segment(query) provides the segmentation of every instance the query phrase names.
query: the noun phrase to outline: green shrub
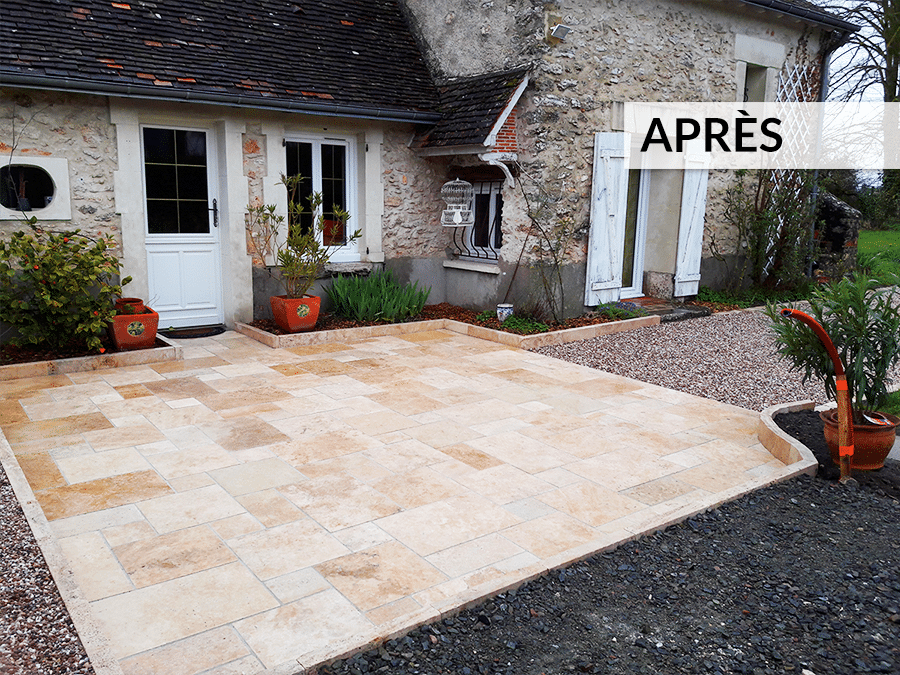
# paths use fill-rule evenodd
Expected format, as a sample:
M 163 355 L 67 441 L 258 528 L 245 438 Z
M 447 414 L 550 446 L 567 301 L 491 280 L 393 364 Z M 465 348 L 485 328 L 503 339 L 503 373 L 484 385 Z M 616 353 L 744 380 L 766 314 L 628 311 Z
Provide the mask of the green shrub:
M 697 300 L 703 302 L 736 305 L 743 308 L 761 306 L 771 303 L 782 303 L 803 300 L 807 299 L 812 291 L 812 285 L 808 282 L 799 284 L 792 290 L 774 290 L 766 288 L 752 287 L 735 291 L 718 291 L 702 285 L 698 290 Z
M 602 316 L 617 320 L 623 320 L 641 317 L 648 316 L 649 312 L 635 303 L 619 301 L 614 303 L 609 303 L 597 306 L 595 311 Z
M 551 329 L 548 325 L 533 317 L 513 314 L 503 322 L 499 324 L 501 330 L 519 334 L 532 334 L 546 332 Z M 489 310 L 485 310 L 476 316 L 476 321 L 483 324 L 492 324 L 497 321 L 497 316 L 495 312 Z
M 119 271 L 119 261 L 110 249 L 114 242 L 110 236 L 93 240 L 79 234 L 78 230 L 58 233 L 45 231 L 31 222 L 31 234 L 21 231 L 14 233 L 8 242 L 0 242 L 0 320 L 17 329 L 18 335 L 9 341 L 16 345 L 45 345 L 53 349 L 60 349 L 74 340 L 81 342 L 91 350 L 99 350 L 101 346 L 100 336 L 115 313 L 113 299 L 121 294 L 121 285 L 112 283 Z M 130 277 L 122 280 L 122 285 L 131 281 Z
M 396 323 L 410 320 L 419 314 L 427 301 L 430 292 L 429 288 L 419 289 L 418 283 L 402 285 L 397 282 L 390 271 L 382 271 L 363 277 L 341 275 L 335 278 L 330 288 L 326 289 L 336 314 L 362 322 L 382 321 L 389 323 Z

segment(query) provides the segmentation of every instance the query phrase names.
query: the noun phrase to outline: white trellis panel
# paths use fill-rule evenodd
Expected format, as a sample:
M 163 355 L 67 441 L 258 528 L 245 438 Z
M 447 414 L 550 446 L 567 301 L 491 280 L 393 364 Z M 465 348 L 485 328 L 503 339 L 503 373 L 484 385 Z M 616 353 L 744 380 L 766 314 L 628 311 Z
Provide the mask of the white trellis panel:
M 708 179 L 708 168 L 703 157 L 689 154 L 686 159 L 682 193 L 682 204 L 680 218 L 674 292 L 675 297 L 682 297 L 696 295 L 699 289 L 700 271 Z
M 622 132 L 600 132 L 595 134 L 595 144 L 592 194 L 586 276 L 585 306 L 593 306 L 619 300 L 622 283 L 623 258 L 627 204 L 628 162 L 630 135 Z

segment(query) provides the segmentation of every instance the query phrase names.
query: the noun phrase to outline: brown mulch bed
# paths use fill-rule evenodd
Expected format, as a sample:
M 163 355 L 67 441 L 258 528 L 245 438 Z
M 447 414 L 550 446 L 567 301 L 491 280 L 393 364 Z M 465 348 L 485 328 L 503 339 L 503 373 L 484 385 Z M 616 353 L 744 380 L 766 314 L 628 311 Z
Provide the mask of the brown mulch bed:
M 433 305 L 426 305 L 415 321 L 442 319 L 449 319 L 497 330 L 521 334 L 521 332 L 502 325 L 495 315 L 485 321 L 477 319 L 481 312 L 464 308 L 446 302 Z M 330 314 L 321 313 L 314 330 L 318 331 L 381 325 L 385 322 L 361 322 Z M 617 321 L 605 316 L 588 314 L 572 318 L 559 323 L 548 322 L 549 332 L 584 326 Z M 249 325 L 276 335 L 291 334 L 279 328 L 273 320 L 253 320 Z
M 95 350 L 88 349 L 81 343 L 73 341 L 63 348 L 55 350 L 42 346 L 29 346 L 17 347 L 9 343 L 0 345 L 0 365 L 6 365 L 90 356 L 106 355 L 117 352 L 108 336 L 102 336 L 101 340 L 103 347 L 99 353 Z M 163 347 L 168 345 L 157 338 L 153 347 Z
M 688 304 L 695 306 L 700 306 L 708 308 L 714 313 L 731 311 L 743 309 L 741 306 L 735 304 L 712 302 L 700 301 L 695 300 Z

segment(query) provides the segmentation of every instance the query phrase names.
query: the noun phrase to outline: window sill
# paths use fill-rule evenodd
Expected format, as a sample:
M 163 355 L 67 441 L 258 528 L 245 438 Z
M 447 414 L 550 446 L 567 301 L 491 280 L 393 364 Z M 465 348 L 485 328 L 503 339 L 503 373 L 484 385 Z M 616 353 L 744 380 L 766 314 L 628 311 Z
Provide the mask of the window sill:
M 461 260 L 448 260 L 443 262 L 443 268 L 458 269 L 468 271 L 477 272 L 486 274 L 499 275 L 501 271 L 498 265 L 480 262 Z

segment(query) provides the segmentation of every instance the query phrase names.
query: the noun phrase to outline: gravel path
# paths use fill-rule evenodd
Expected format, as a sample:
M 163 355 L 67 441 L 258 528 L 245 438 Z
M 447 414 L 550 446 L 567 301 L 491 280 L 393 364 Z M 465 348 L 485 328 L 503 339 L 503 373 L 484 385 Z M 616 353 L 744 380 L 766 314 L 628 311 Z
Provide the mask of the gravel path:
M 802 383 L 799 375 L 777 356 L 768 318 L 759 311 L 737 311 L 677 322 L 534 350 L 539 353 L 673 389 L 759 411 L 778 403 L 808 399 L 825 401 L 824 387 L 817 382 Z
M 875 672 L 900 674 L 900 502 L 878 492 L 805 477 L 765 489 L 666 530 L 546 576 L 433 625 L 419 628 L 374 650 L 319 669 L 319 675 L 372 673 L 437 675 L 512 674 L 518 675 L 726 673 L 824 675 Z M 675 323 L 538 351 L 545 354 L 756 410 L 805 397 L 823 401 L 824 392 L 816 386 L 804 386 L 773 354 L 765 318 L 756 312 L 739 312 Z M 92 673 L 42 558 L 4 474 L 0 470 L 0 675 L 68 675 Z

